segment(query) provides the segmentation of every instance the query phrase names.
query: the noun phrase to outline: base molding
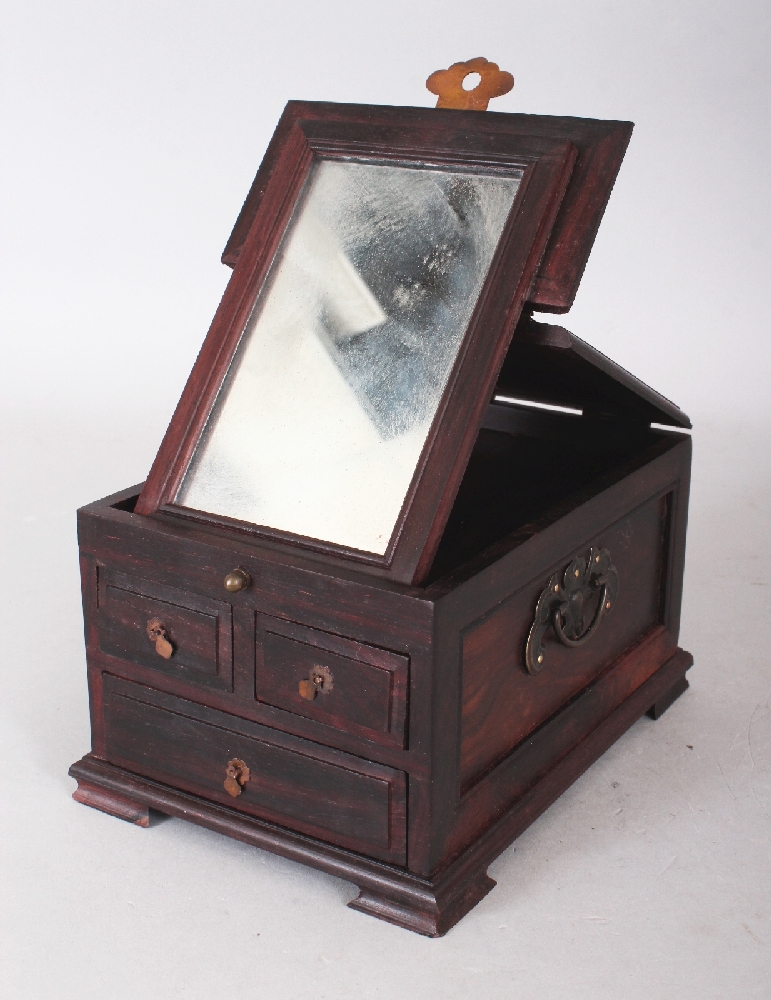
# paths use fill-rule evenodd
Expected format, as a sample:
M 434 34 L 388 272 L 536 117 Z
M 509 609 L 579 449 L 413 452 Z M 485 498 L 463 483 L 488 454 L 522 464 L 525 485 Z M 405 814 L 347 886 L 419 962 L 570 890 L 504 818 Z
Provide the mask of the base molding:
M 479 902 L 497 883 L 483 870 L 470 873 L 462 879 L 451 879 L 449 886 L 443 887 L 440 880 L 432 884 L 428 893 L 416 885 L 409 901 L 392 898 L 387 891 L 379 892 L 364 888 L 360 890 L 359 896 L 346 904 L 352 908 L 430 937 L 441 937 Z
M 78 787 L 73 794 L 73 798 L 80 803 L 90 806 L 111 815 L 128 821 L 145 828 L 149 827 L 149 806 L 127 796 L 113 789 L 104 787 L 83 778 L 78 780 Z
M 688 689 L 689 685 L 687 678 L 683 675 L 670 689 L 660 696 L 656 702 L 649 708 L 646 714 L 651 719 L 656 720 L 660 718 L 674 702 L 678 698 Z
M 558 761 L 525 794 L 516 799 L 500 818 L 463 852 L 429 879 L 244 814 L 125 770 L 91 754 L 73 764 L 68 773 L 79 783 L 73 797 L 79 802 L 144 827 L 149 826 L 149 809 L 181 818 L 284 857 L 321 870 L 357 885 L 360 894 L 347 905 L 402 927 L 432 937 L 442 936 L 484 897 L 497 883 L 487 875 L 487 867 L 550 805 L 639 718 L 646 714 L 657 719 L 689 685 L 684 675 L 692 663 L 691 655 L 680 649 L 619 706 L 599 726 Z

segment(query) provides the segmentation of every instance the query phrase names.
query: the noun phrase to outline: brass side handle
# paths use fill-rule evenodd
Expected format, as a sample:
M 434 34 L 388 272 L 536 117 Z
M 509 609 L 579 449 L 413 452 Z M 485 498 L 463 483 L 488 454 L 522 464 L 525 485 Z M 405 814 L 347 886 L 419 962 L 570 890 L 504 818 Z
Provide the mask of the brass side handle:
M 228 794 L 235 798 L 241 794 L 243 786 L 250 780 L 250 770 L 243 760 L 237 759 L 231 759 L 228 763 L 226 769 L 226 777 L 224 783 L 224 787 Z
M 146 630 L 149 640 L 154 644 L 156 653 L 165 659 L 169 659 L 174 652 L 174 648 L 168 637 L 168 631 L 166 625 L 157 618 L 149 619 L 146 625 Z
M 592 548 L 587 559 L 574 558 L 562 574 L 555 573 L 539 597 L 533 621 L 528 635 L 525 654 L 525 667 L 530 674 L 536 674 L 543 668 L 546 654 L 542 639 L 551 626 L 559 642 L 566 647 L 575 648 L 588 642 L 596 632 L 604 616 L 611 611 L 618 592 L 618 575 L 607 549 Z M 590 607 L 596 601 L 589 625 L 585 622 L 585 607 Z
M 331 672 L 326 666 L 314 665 L 310 670 L 307 678 L 301 679 L 298 686 L 298 691 L 301 697 L 309 701 L 314 700 L 319 693 L 326 695 L 332 691 L 333 687 L 333 678 Z
M 224 585 L 226 590 L 231 593 L 236 593 L 247 588 L 251 585 L 251 578 L 248 572 L 241 567 L 237 567 L 227 574 L 224 580 Z

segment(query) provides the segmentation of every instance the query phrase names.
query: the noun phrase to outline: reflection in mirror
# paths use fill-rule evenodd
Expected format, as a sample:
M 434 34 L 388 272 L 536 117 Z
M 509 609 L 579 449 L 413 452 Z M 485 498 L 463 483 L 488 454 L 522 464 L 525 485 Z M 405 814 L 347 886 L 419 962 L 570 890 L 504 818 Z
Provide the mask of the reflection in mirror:
M 521 179 L 522 172 L 490 173 L 329 160 L 315 162 L 175 499 L 179 505 L 377 554 L 384 555 Z

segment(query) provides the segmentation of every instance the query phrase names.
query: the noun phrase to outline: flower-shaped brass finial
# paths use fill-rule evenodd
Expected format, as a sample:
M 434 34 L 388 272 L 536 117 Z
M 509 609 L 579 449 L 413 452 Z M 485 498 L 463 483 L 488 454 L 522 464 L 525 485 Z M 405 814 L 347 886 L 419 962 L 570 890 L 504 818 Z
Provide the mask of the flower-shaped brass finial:
M 466 110 L 486 110 L 490 99 L 510 92 L 514 85 L 514 78 L 510 73 L 500 70 L 497 64 L 493 63 L 482 57 L 478 57 L 465 62 L 458 62 L 443 70 L 439 70 L 431 74 L 426 82 L 427 89 L 438 96 L 436 108 L 450 108 Z M 462 85 L 464 79 L 473 73 L 478 73 L 482 79 L 474 89 L 465 90 Z

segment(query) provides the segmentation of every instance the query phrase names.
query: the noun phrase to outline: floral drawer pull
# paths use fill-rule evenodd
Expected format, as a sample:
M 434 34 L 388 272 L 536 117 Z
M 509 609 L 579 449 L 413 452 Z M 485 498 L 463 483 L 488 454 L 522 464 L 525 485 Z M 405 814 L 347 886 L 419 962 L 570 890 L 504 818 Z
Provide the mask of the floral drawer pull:
M 243 760 L 235 759 L 231 759 L 227 765 L 224 787 L 228 794 L 235 798 L 241 794 L 243 786 L 250 780 L 250 770 Z
M 147 621 L 146 629 L 148 637 L 155 647 L 156 653 L 165 659 L 169 659 L 172 655 L 174 651 L 174 647 L 169 640 L 166 625 L 156 618 Z
M 315 699 L 318 693 L 325 695 L 330 693 L 333 688 L 333 680 L 331 672 L 327 667 L 316 665 L 311 668 L 309 672 L 308 678 L 300 680 L 298 687 L 298 691 L 301 697 L 306 700 L 311 701 Z

